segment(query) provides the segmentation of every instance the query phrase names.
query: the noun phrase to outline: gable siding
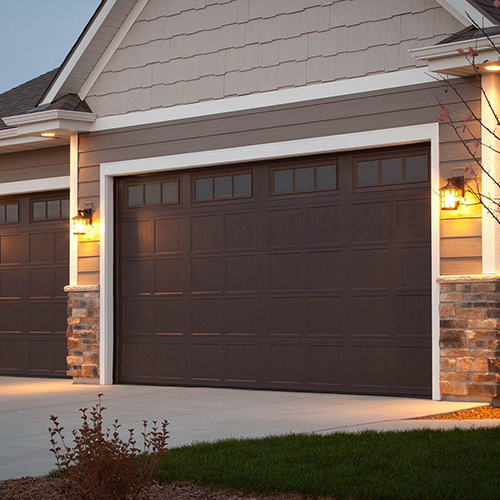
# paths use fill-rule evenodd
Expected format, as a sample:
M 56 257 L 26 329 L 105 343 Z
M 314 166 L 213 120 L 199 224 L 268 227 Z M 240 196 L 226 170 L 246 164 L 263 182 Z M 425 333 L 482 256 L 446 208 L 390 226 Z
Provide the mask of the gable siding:
M 423 64 L 414 60 L 408 49 L 431 45 L 464 27 L 434 0 L 150 0 L 89 93 L 87 101 L 94 112 L 101 116 L 107 116 L 293 87 L 297 87 L 417 67 Z
M 101 163 L 267 143 L 422 124 L 434 123 L 439 109 L 436 103 L 436 97 L 446 104 L 457 117 L 466 115 L 464 108 L 453 95 L 436 82 L 402 89 L 327 99 L 318 101 L 236 113 L 226 116 L 215 116 L 106 132 L 81 134 L 79 160 L 80 206 L 90 200 L 96 209 L 95 220 L 99 222 L 99 167 Z M 471 207 L 466 211 L 450 215 L 443 214 L 442 227 L 441 274 L 481 273 L 481 214 L 477 207 Z M 96 224 L 94 233 L 79 243 L 79 284 L 99 284 L 99 224 Z M 469 159 L 465 150 L 449 127 L 442 125 L 440 130 L 441 174 L 443 182 L 454 168 L 468 165 Z M 471 82 L 463 81 L 458 89 L 478 112 L 480 106 L 479 91 Z

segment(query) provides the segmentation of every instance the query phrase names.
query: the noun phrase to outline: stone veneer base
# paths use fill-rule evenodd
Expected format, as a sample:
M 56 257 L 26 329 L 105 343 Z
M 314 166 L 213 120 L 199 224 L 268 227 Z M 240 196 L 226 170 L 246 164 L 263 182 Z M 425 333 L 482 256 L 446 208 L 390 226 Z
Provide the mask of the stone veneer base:
M 68 303 L 67 314 L 68 318 L 67 337 L 68 354 L 67 359 L 68 369 L 67 374 L 73 378 L 74 383 L 87 384 L 99 384 L 99 286 L 68 286 L 64 288 L 68 295 Z
M 479 276 L 451 276 L 438 278 L 440 289 L 440 383 L 441 393 L 444 400 L 496 403 L 500 392 L 500 276 L 492 275 L 481 275 Z

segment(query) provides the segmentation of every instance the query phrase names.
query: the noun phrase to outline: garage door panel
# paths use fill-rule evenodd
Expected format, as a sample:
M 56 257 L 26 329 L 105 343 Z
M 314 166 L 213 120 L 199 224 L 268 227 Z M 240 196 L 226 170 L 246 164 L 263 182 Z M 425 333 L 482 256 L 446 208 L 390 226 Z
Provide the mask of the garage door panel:
M 222 310 L 222 304 L 220 299 L 203 299 L 197 298 L 191 300 L 191 310 L 192 332 L 193 335 L 220 335 L 221 331 L 222 320 L 221 316 Z
M 155 335 L 182 335 L 184 332 L 183 328 L 184 308 L 184 300 L 182 299 L 156 300 L 154 304 L 154 329 Z
M 342 307 L 342 299 L 339 295 L 334 297 L 307 297 L 304 309 L 306 316 L 306 332 L 308 336 L 338 336 L 343 334 L 342 322 L 344 311 Z
M 340 245 L 341 241 L 341 233 L 340 206 L 328 206 L 326 207 L 314 207 L 306 209 L 306 218 L 307 246 L 329 246 Z
M 252 297 L 253 298 L 227 298 L 225 302 L 226 328 L 226 335 L 234 335 L 257 336 L 257 299 Z
M 30 280 L 29 295 L 30 298 L 53 298 L 55 295 L 55 269 L 52 267 L 42 267 L 38 268 L 29 269 Z
M 178 253 L 182 252 L 183 233 L 182 226 L 182 218 L 176 218 L 156 220 L 154 224 L 154 245 L 156 254 L 165 254 Z
M 191 371 L 191 379 L 201 381 L 220 382 L 222 379 L 222 345 L 208 342 L 191 343 L 191 357 L 190 361 Z
M 29 269 L 0 269 L 0 294 L 2 299 L 11 299 L 16 298 L 20 299 L 23 295 L 27 295 L 28 283 Z
M 351 270 L 352 287 L 355 289 L 388 289 L 391 279 L 390 266 L 389 262 L 390 254 L 388 249 L 365 249 L 363 250 L 353 250 L 351 256 L 352 261 Z
M 156 260 L 154 263 L 154 290 L 156 294 L 179 294 L 183 292 L 184 286 L 184 263 L 182 259 L 171 258 L 167 259 Z
M 122 271 L 124 278 L 124 292 L 128 295 L 139 295 L 150 294 L 153 286 L 152 273 L 151 267 L 152 269 L 153 262 L 146 260 L 140 260 L 136 261 L 132 260 L 123 261 Z
M 392 333 L 392 302 L 390 296 L 354 296 L 352 300 L 352 321 L 353 327 L 352 331 L 353 335 L 380 336 L 390 336 Z
M 23 243 L 20 235 L 10 235 L 6 236 L 0 236 L 0 264 L 21 264 L 21 259 L 24 254 L 22 246 Z
M 271 297 L 269 300 L 269 336 L 282 335 L 290 336 L 293 335 L 302 335 L 302 303 L 303 301 L 301 297 Z
M 220 250 L 220 215 L 210 215 L 208 216 L 196 216 L 191 219 L 191 250 L 194 252 L 209 251 L 216 251 Z
M 55 262 L 55 240 L 53 232 L 47 232 L 45 233 L 40 233 L 30 234 L 29 239 L 29 253 L 30 263 L 50 263 Z
M 282 253 L 280 254 L 270 254 L 268 258 L 269 278 L 269 291 L 281 292 L 286 291 L 302 291 L 302 259 L 300 253 Z
M 225 246 L 226 250 L 252 250 L 256 248 L 256 243 L 257 239 L 256 235 L 257 225 L 257 218 L 255 213 L 230 213 L 225 216 Z
M 176 205 L 161 207 L 127 207 L 126 188 L 138 185 L 137 177 L 118 179 L 118 244 L 118 275 L 117 379 L 123 382 L 287 389 L 368 393 L 429 395 L 430 391 L 431 303 L 430 246 L 430 184 L 406 180 L 402 166 L 408 151 L 428 156 L 425 149 L 412 147 L 360 155 L 383 170 L 395 165 L 397 172 L 389 187 L 384 185 L 388 177 L 374 175 L 372 181 L 380 184 L 359 186 L 354 170 L 358 153 L 287 160 L 255 165 L 234 166 L 155 175 L 146 183 L 167 183 L 180 178 L 183 189 Z M 145 343 L 142 362 L 157 368 L 130 373 L 125 353 L 131 343 Z M 250 193 L 239 199 L 229 180 L 241 173 L 247 176 L 250 168 L 256 181 Z M 140 267 L 123 266 L 132 261 L 150 262 L 152 277 Z M 324 165 L 336 165 L 325 182 L 316 175 Z M 197 180 L 203 180 L 206 190 L 195 195 Z M 417 355 L 409 368 L 403 365 L 415 350 Z
M 125 378 L 126 377 L 132 381 L 139 382 L 146 382 L 153 379 L 155 366 L 152 362 L 154 359 L 154 351 L 153 346 L 145 342 L 139 342 L 131 340 L 126 340 L 122 346 L 122 367 Z
M 308 291 L 327 291 L 340 290 L 342 287 L 342 253 L 339 251 L 329 252 L 323 251 L 321 252 L 309 252 L 307 255 L 307 287 Z
M 225 349 L 225 355 L 224 364 L 226 368 L 226 381 L 252 385 L 257 383 L 258 351 L 257 345 L 253 344 L 241 344 L 227 343 Z
M 329 345 L 319 345 L 310 345 L 307 350 L 308 357 L 307 376 L 307 384 L 313 388 L 316 386 L 320 389 L 340 389 L 344 384 L 344 378 L 345 368 L 343 364 L 344 350 L 342 345 L 333 346 Z
M 388 202 L 380 203 L 361 203 L 352 205 L 351 210 L 352 243 L 364 243 L 369 242 L 373 243 L 388 242 L 390 238 L 390 210 Z
M 431 250 L 428 246 L 419 248 L 399 248 L 395 249 L 395 266 L 396 286 L 398 289 L 419 288 L 427 288 L 429 283 L 431 274 Z
M 15 203 L 9 203 L 16 210 L 9 215 L 17 224 L 0 224 L 0 375 L 16 374 L 34 376 L 65 377 L 67 368 L 66 360 L 67 352 L 67 296 L 63 288 L 69 283 L 69 215 L 68 211 L 69 193 L 62 191 L 20 196 Z
M 269 248 L 292 247 L 297 247 L 301 245 L 301 230 L 302 226 L 301 221 L 301 209 L 290 209 L 288 210 L 274 210 L 270 212 L 268 217 L 269 237 Z

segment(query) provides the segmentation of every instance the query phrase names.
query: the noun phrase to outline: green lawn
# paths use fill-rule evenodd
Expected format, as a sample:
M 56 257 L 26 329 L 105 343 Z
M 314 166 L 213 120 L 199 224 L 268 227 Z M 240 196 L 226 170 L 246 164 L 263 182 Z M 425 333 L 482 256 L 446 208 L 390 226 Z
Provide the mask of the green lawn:
M 204 443 L 173 449 L 166 454 L 157 474 L 159 481 L 190 482 L 211 487 L 260 494 L 289 493 L 357 500 L 362 499 L 414 499 L 431 500 L 435 499 L 474 500 L 500 498 L 500 428 L 460 431 L 415 431 L 399 433 L 384 433 L 366 432 L 358 434 L 336 434 L 325 436 L 294 435 L 254 440 L 231 440 L 208 444 Z

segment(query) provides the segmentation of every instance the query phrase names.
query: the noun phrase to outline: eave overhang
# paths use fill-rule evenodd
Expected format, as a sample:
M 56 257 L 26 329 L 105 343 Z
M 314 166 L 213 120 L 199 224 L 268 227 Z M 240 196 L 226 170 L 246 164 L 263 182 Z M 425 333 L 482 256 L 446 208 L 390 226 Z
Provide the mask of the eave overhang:
M 3 120 L 11 128 L 0 131 L 0 154 L 69 144 L 70 136 L 78 133 L 90 131 L 91 124 L 95 122 L 97 115 L 93 113 L 63 110 L 50 110 L 3 118 Z M 48 133 L 55 135 L 52 137 L 45 137 L 41 135 Z
M 482 72 L 480 66 L 487 62 L 499 61 L 499 53 L 493 48 L 492 44 L 498 47 L 500 46 L 500 35 L 496 35 L 489 38 L 484 37 L 476 39 L 455 42 L 410 50 L 415 59 L 427 62 L 429 71 L 442 74 L 463 77 L 474 75 L 474 70 L 469 60 L 459 51 L 469 52 L 470 47 L 476 52 L 475 63 L 478 68 L 479 72 Z

